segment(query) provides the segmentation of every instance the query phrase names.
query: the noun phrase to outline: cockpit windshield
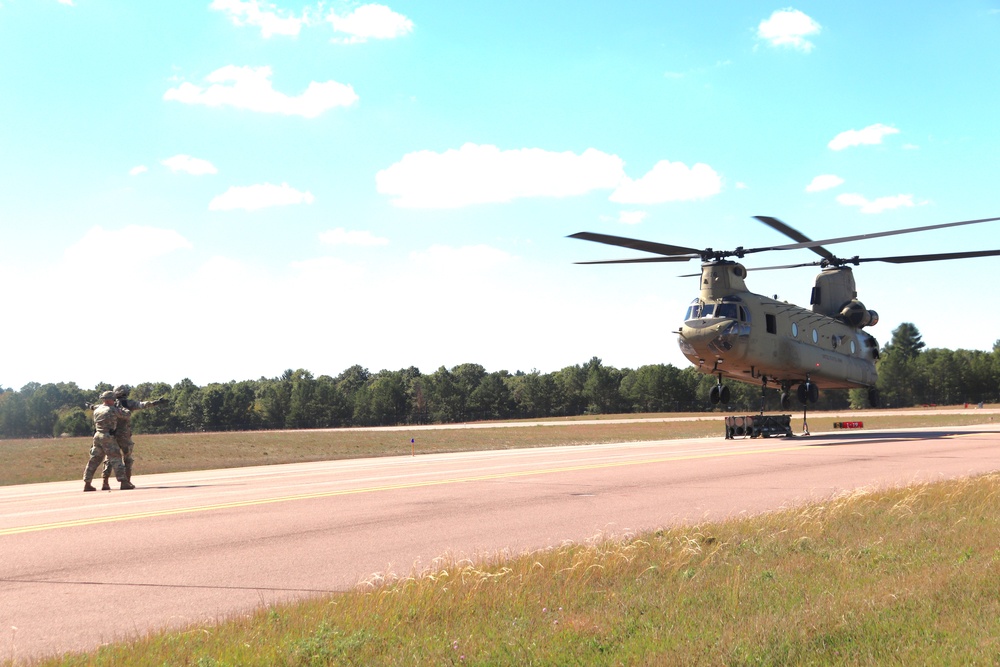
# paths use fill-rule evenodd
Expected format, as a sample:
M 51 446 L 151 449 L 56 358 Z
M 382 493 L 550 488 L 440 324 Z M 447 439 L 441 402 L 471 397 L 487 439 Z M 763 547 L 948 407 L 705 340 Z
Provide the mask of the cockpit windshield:
M 740 307 L 734 303 L 706 304 L 696 301 L 691 304 L 687 310 L 685 316 L 685 321 L 694 319 L 723 318 L 736 320 L 740 319 Z
M 704 304 L 695 300 L 688 308 L 685 315 L 685 321 L 694 319 L 707 318 L 712 318 L 715 310 L 715 304 Z

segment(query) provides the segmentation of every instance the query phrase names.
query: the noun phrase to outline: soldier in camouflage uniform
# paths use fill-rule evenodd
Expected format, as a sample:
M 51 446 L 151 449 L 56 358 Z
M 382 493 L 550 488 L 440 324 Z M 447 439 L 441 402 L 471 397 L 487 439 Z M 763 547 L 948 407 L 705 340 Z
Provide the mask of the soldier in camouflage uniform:
M 121 489 L 126 490 L 134 488 L 125 477 L 125 469 L 120 449 L 115 439 L 116 429 L 121 420 L 128 418 L 128 410 L 115 405 L 115 398 L 113 392 L 105 391 L 101 395 L 102 404 L 95 406 L 93 416 L 95 427 L 95 433 L 88 463 L 85 470 L 84 480 L 85 484 L 84 491 L 96 491 L 91 482 L 98 466 L 106 457 L 105 470 L 115 469 L 116 477 L 121 483 Z
M 137 410 L 153 407 L 166 403 L 168 399 L 162 397 L 152 401 L 139 401 L 127 398 L 132 387 L 126 385 L 120 385 L 114 389 L 113 394 L 116 400 L 115 404 L 119 407 L 124 409 L 129 415 L 119 420 L 115 435 L 116 441 L 123 455 L 125 470 L 125 477 L 130 486 L 134 459 L 132 455 L 134 448 L 134 443 L 132 439 L 131 413 Z M 109 478 L 111 471 L 107 465 L 104 470 L 102 490 L 110 490 Z

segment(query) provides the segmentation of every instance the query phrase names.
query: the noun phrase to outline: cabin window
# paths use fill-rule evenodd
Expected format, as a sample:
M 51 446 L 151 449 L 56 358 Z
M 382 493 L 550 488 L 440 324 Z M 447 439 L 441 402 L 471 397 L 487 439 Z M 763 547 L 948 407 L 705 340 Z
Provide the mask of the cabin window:
M 766 322 L 766 329 L 768 333 L 775 334 L 777 333 L 776 318 L 775 314 L 765 314 Z
M 793 322 L 791 325 L 791 329 L 792 335 L 793 337 L 797 337 L 798 333 L 798 329 L 797 324 Z
M 852 355 L 856 353 L 856 344 L 853 338 L 850 342 L 850 347 L 851 353 Z
M 819 339 L 818 333 L 816 329 L 812 329 L 812 339 L 813 343 L 818 343 L 818 339 Z

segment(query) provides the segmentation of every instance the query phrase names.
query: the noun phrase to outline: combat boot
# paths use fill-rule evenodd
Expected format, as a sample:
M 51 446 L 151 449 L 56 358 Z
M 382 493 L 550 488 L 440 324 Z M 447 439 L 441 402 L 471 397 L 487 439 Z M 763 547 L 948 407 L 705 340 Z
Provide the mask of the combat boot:
M 85 482 L 84 491 L 85 492 L 96 491 L 96 488 L 89 482 Z
M 101 489 L 103 491 L 110 491 L 111 489 L 108 478 L 104 478 L 103 483 Z
M 120 485 L 121 490 L 131 490 L 136 488 L 132 483 L 127 480 L 122 480 L 121 483 L 121 487 Z

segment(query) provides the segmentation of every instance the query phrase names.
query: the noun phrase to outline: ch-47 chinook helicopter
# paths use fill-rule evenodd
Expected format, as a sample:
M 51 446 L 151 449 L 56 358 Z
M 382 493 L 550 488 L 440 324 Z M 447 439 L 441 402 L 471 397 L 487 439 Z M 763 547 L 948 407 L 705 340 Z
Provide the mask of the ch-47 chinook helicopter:
M 913 263 L 1000 255 L 1000 249 L 887 257 L 837 257 L 823 246 L 873 238 L 996 221 L 1000 218 L 987 218 L 814 241 L 775 218 L 756 215 L 756 219 L 796 241 L 792 244 L 721 251 L 708 248 L 703 250 L 589 232 L 573 233 L 573 238 L 649 252 L 660 256 L 618 260 L 577 262 L 583 264 L 677 262 L 700 259 L 702 263 L 700 295 L 690 304 L 678 332 L 678 342 L 685 357 L 702 372 L 719 378 L 709 397 L 712 403 L 729 403 L 730 389 L 722 383 L 724 378 L 762 386 L 762 404 L 768 384 L 781 389 L 780 409 L 788 410 L 793 390 L 803 406 L 817 401 L 819 389 L 867 388 L 870 406 L 878 407 L 876 362 L 880 348 L 875 338 L 862 329 L 878 322 L 877 312 L 868 309 L 858 300 L 852 266 L 864 262 Z M 809 309 L 750 292 L 746 287 L 747 267 L 732 259 L 763 251 L 809 249 L 823 258 L 814 262 L 751 269 L 758 270 L 821 266 L 821 272 L 816 276 Z

